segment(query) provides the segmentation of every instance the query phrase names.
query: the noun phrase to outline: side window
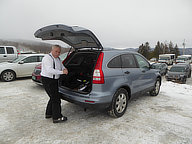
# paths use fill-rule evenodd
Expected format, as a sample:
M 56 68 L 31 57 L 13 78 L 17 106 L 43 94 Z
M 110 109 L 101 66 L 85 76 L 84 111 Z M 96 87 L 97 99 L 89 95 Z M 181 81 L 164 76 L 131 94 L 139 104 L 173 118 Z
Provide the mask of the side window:
M 38 62 L 42 62 L 42 60 L 44 56 L 39 56 L 39 58 Z
M 121 68 L 121 61 L 120 56 L 118 56 L 114 58 L 108 63 L 107 67 L 108 66 L 110 68 Z
M 149 68 L 149 63 L 142 57 L 138 55 L 135 55 L 136 58 L 139 66 L 141 68 Z
M 8 54 L 14 54 L 14 51 L 12 47 L 6 47 L 7 53 Z
M 122 56 L 121 54 L 122 64 L 122 68 L 136 68 L 137 67 L 133 56 L 132 54 L 123 54 Z
M 25 64 L 26 63 L 30 63 L 37 62 L 40 60 L 38 60 L 38 56 L 32 56 L 28 57 L 23 60 Z
M 5 50 L 4 47 L 0 47 L 0 54 L 5 54 Z

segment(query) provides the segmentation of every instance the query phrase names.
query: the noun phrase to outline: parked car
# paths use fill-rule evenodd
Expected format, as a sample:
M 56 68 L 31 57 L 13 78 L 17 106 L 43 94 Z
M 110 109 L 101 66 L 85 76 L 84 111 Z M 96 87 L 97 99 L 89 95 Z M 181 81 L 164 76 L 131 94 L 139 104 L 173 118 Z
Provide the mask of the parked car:
M 178 58 L 176 60 L 176 64 L 179 63 L 190 63 L 190 61 L 188 57 L 184 56 L 178 56 Z
M 35 82 L 37 84 L 42 85 L 42 80 L 40 72 L 41 74 L 41 63 L 37 65 L 36 65 L 32 74 L 32 78 L 33 82 Z M 69 52 L 65 53 L 64 53 L 59 56 L 62 61 L 65 59 L 68 53 Z
M 152 65 L 151 63 L 151 68 L 154 69 L 158 70 L 161 75 L 165 75 L 167 73 L 168 69 L 168 67 L 166 63 L 153 63 Z
M 25 77 L 30 76 L 34 69 L 37 64 L 41 63 L 42 59 L 44 56 L 44 54 L 26 54 L 22 55 L 22 54 L 17 57 L 19 58 L 17 58 L 11 62 L 6 62 L 0 63 L 0 76 L 2 80 L 7 82 L 15 80 L 15 78 L 21 77 Z
M 191 66 L 189 63 L 179 63 L 176 65 L 182 65 L 186 66 L 186 69 L 189 69 L 189 73 L 188 78 L 192 77 L 191 76 L 191 69 L 192 71 Z
M 152 58 L 151 57 L 150 62 L 157 62 L 157 58 Z
M 174 65 L 173 65 L 166 75 L 165 78 L 166 76 L 167 81 L 171 81 L 178 82 L 186 83 L 187 78 L 191 77 L 191 68 L 190 64 L 183 63 L 179 64 L 181 63 Z
M 53 25 L 42 28 L 35 32 L 35 37 L 40 38 L 44 40 L 60 40 L 66 43 L 74 48 L 74 51 L 66 58 L 64 64 L 66 68 L 67 66 L 69 72 L 68 75 L 63 75 L 59 81 L 59 91 L 62 95 L 63 99 L 80 105 L 86 108 L 88 107 L 103 108 L 107 109 L 110 115 L 116 117 L 121 117 L 125 112 L 127 108 L 128 100 L 138 94 L 145 92 L 149 92 L 153 96 L 158 95 L 160 88 L 161 82 L 161 78 L 160 74 L 156 70 L 152 69 L 148 61 L 143 56 L 138 53 L 124 50 L 105 50 L 97 38 L 90 30 L 76 26 L 72 27 L 64 25 Z
M 15 46 L 0 46 L 0 62 L 4 62 L 11 61 L 18 57 L 18 52 Z

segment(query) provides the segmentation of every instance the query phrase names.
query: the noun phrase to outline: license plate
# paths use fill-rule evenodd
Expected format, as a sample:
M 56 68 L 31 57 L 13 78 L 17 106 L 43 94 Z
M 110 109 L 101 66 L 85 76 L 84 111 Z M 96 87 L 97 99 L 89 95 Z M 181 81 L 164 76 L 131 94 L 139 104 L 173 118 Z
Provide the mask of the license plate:
M 31 77 L 33 78 L 31 79 L 36 80 L 36 77 L 34 76 Z

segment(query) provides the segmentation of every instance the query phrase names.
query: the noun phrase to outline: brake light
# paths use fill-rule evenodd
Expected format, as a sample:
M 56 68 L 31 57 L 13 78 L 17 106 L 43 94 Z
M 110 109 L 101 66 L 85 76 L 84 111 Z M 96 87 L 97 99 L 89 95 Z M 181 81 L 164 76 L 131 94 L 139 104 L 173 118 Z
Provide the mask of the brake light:
M 21 54 L 18 49 L 17 52 L 19 54 Z
M 93 84 L 104 84 L 104 75 L 102 69 L 102 65 L 104 53 L 102 51 L 99 56 L 94 70 L 93 77 Z

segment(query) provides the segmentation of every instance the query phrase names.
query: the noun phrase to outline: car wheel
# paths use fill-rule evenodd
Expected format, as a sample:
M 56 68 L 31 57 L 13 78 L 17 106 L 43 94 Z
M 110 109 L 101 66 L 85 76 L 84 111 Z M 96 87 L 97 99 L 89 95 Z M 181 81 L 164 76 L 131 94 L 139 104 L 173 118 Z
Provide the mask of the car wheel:
M 191 71 L 188 77 L 189 79 L 191 76 Z
M 7 82 L 15 80 L 16 76 L 15 72 L 10 70 L 8 70 L 4 71 L 1 75 L 1 78 L 2 80 Z
M 185 84 L 186 84 L 186 77 L 184 77 L 182 83 Z
M 127 108 L 128 102 L 128 94 L 127 90 L 123 89 L 125 88 L 121 88 L 117 90 L 113 97 L 113 98 L 110 108 L 109 106 L 108 114 L 114 117 L 121 117 L 125 112 Z
M 153 96 L 157 96 L 159 94 L 160 88 L 161 83 L 159 78 L 158 77 L 155 83 L 154 89 L 150 91 L 150 95 Z

